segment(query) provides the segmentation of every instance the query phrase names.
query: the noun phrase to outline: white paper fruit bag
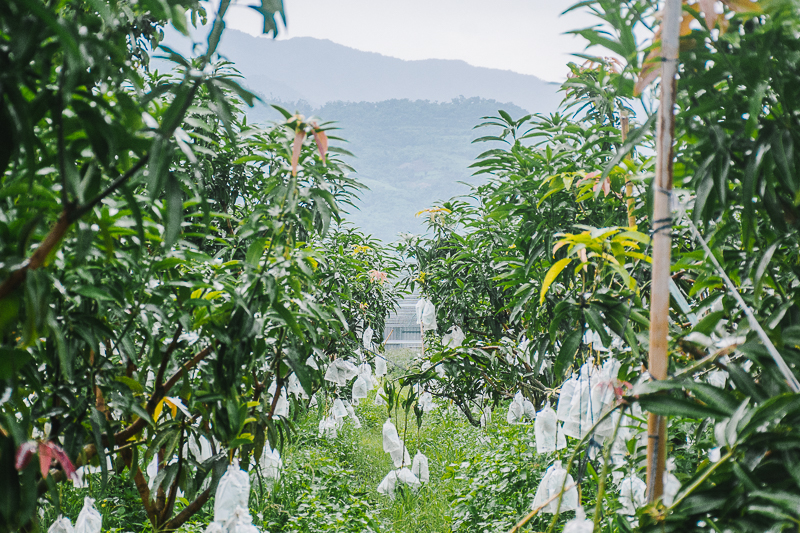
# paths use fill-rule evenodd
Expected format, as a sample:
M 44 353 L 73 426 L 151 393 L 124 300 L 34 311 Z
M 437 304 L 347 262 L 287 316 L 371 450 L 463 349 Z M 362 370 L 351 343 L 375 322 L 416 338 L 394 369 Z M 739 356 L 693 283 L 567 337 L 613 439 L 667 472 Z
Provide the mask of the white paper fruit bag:
M 429 471 L 429 467 L 428 458 L 419 451 L 414 455 L 411 471 L 419 480 L 422 483 L 428 483 L 430 478 Z
M 60 514 L 58 517 L 50 527 L 48 530 L 48 533 L 73 533 L 74 529 L 69 519 Z
M 234 460 L 233 464 L 229 465 L 225 473 L 220 480 L 215 494 L 214 517 L 214 521 L 222 523 L 227 523 L 232 517 L 237 507 L 248 509 L 250 488 L 250 482 L 248 474 L 239 468 L 238 460 Z
M 382 432 L 383 438 L 383 448 L 385 453 L 390 453 L 399 449 L 403 446 L 396 429 L 390 419 L 388 419 L 383 426 Z
M 74 533 L 101 533 L 102 525 L 102 517 L 94 505 L 94 499 L 87 497 L 84 500 L 84 505 L 77 518 L 74 530 Z

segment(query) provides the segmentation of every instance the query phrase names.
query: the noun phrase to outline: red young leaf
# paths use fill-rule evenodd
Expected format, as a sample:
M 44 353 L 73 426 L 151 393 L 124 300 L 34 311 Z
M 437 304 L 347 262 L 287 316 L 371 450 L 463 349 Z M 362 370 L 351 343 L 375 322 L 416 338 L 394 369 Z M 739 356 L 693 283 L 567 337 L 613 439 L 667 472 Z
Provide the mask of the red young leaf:
M 705 19 L 706 25 L 709 30 L 714 29 L 717 23 L 717 20 L 719 16 L 716 12 L 715 8 L 716 0 L 698 0 L 699 7 Z
M 37 443 L 34 441 L 29 441 L 20 445 L 16 453 L 15 462 L 15 466 L 16 470 L 21 471 L 27 467 L 36 451 L 37 447 Z
M 299 162 L 299 158 L 302 146 L 304 140 L 306 135 L 305 131 L 301 129 L 297 129 L 296 132 L 292 150 L 292 158 L 291 162 L 292 170 L 292 175 L 296 177 L 297 171 L 297 167 Z
M 53 459 L 52 448 L 45 443 L 40 443 L 38 449 L 39 459 L 42 478 L 46 478 L 49 472 L 50 468 Z
M 661 63 L 660 58 L 661 48 L 659 42 L 658 46 L 649 53 L 644 61 L 643 66 L 636 83 L 634 87 L 634 96 L 639 96 L 647 86 L 659 76 L 661 72 Z
M 610 186 L 611 182 L 610 177 L 606 177 L 606 178 L 602 180 L 598 180 L 598 181 L 593 187 L 593 191 L 596 192 L 599 190 L 603 190 L 604 196 L 608 196 L 610 192 Z
M 314 138 L 317 145 L 318 150 L 324 162 L 328 148 L 328 139 L 326 133 L 323 131 L 315 128 L 313 132 Z
M 47 444 L 50 449 L 52 454 L 61 466 L 68 479 L 77 480 L 77 472 L 75 467 L 63 449 L 55 443 L 49 442 Z

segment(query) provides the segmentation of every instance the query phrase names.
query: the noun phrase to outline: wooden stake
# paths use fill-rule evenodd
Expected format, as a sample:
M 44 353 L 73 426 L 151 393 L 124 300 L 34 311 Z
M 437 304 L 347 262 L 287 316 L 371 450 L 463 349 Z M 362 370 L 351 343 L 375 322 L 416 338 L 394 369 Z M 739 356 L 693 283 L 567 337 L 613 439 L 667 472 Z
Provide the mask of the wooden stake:
M 654 202 L 652 249 L 653 253 L 651 294 L 649 372 L 655 380 L 667 379 L 668 365 L 668 347 L 669 293 L 671 238 L 671 201 L 673 158 L 674 112 L 680 22 L 682 9 L 680 0 L 665 0 L 661 37 L 661 69 L 660 102 L 657 119 L 657 147 Z M 652 502 L 661 498 L 663 491 L 663 478 L 666 456 L 666 418 L 650 413 L 648 417 L 647 480 L 648 500 Z

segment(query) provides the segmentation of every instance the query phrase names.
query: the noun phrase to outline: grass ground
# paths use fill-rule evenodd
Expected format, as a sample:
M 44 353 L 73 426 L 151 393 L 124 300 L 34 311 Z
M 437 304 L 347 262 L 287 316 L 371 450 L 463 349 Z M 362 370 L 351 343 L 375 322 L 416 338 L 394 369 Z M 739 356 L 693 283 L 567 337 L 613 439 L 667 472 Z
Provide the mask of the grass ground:
M 356 490 L 373 503 L 376 518 L 381 531 L 404 532 L 451 532 L 450 500 L 464 481 L 445 474 L 448 467 L 462 463 L 482 448 L 483 430 L 470 426 L 456 409 L 443 405 L 424 416 L 422 426 L 418 432 L 413 414 L 407 424 L 402 410 L 394 422 L 412 457 L 419 450 L 430 459 L 430 482 L 416 492 L 407 492 L 393 499 L 377 493 L 377 486 L 393 466 L 390 456 L 382 449 L 382 427 L 388 416 L 387 408 L 374 406 L 375 391 L 371 391 L 370 396 L 355 408 L 363 426 L 357 430 L 349 420 L 334 441 L 316 438 L 320 413 L 313 413 L 299 424 L 298 431 L 300 438 L 284 449 L 284 462 L 288 465 L 298 459 L 303 460 L 311 450 L 322 455 L 329 455 L 344 467 L 352 470 L 352 481 Z M 396 350 L 387 354 L 394 365 L 390 365 L 390 378 L 399 376 L 413 354 L 411 350 Z
M 466 532 L 505 531 L 529 509 L 536 483 L 547 464 L 546 457 L 535 457 L 532 451 L 532 427 L 506 426 L 504 414 L 498 410 L 494 423 L 485 430 L 471 426 L 457 409 L 440 402 L 437 408 L 425 415 L 419 432 L 412 413 L 407 425 L 402 411 L 394 422 L 412 457 L 420 449 L 430 460 L 430 482 L 416 492 L 404 491 L 393 498 L 377 493 L 377 486 L 394 465 L 382 447 L 382 427 L 388 416 L 387 408 L 374 405 L 375 390 L 355 408 L 363 426 L 357 429 L 349 419 L 335 439 L 319 438 L 318 425 L 323 412 L 318 408 L 298 417 L 295 436 L 283 449 L 284 468 L 280 482 L 269 490 L 254 481 L 251 496 L 251 513 L 257 526 L 270 533 L 365 532 L 373 531 L 405 533 L 462 531 Z M 65 484 L 60 485 L 63 512 L 74 521 L 86 494 L 97 498 L 97 507 L 104 516 L 104 531 L 134 532 L 151 530 L 134 489 L 125 473 L 112 477 L 105 491 L 100 490 L 98 478 L 90 490 L 76 490 Z M 400 376 L 414 354 L 411 349 L 390 352 L 390 379 Z M 213 506 L 210 502 L 182 530 L 186 533 L 202 532 L 213 516 Z M 42 522 L 46 527 L 55 519 L 56 509 L 46 509 Z

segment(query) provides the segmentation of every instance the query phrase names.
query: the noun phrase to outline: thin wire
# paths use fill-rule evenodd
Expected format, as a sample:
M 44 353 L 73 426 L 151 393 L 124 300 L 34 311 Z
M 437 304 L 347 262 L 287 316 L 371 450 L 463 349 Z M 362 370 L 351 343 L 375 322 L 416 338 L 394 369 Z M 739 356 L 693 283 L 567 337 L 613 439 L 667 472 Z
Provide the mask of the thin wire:
M 800 392 L 800 384 L 759 323 L 750 307 L 745 302 L 735 286 L 719 263 L 705 240 L 693 222 L 687 215 L 681 202 L 677 200 L 676 208 L 680 216 L 686 220 L 695 238 L 704 250 L 708 257 L 734 297 L 739 306 L 748 318 L 748 322 L 751 328 L 756 331 L 760 339 L 767 349 L 787 383 L 790 389 L 795 393 Z

